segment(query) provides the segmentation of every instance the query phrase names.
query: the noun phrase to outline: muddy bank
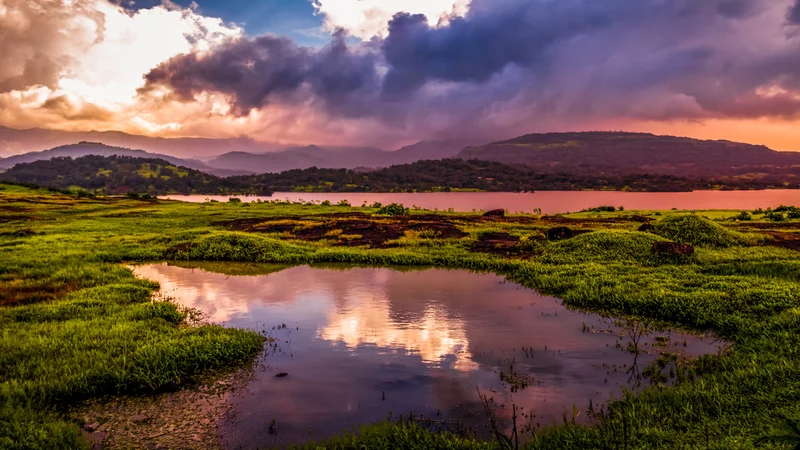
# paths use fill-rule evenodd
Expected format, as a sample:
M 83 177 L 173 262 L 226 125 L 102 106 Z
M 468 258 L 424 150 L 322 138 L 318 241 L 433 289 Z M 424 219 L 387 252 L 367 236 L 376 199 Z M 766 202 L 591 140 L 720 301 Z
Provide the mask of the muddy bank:
M 240 231 L 266 233 L 284 233 L 286 238 L 307 241 L 331 240 L 334 245 L 351 246 L 365 246 L 373 248 L 381 248 L 392 245 L 388 242 L 411 234 L 423 239 L 459 239 L 469 236 L 454 223 L 458 220 L 443 216 L 426 215 L 422 216 L 395 216 L 391 217 L 373 216 L 361 213 L 350 213 L 348 214 L 328 214 L 324 215 L 245 219 L 222 222 L 218 224 L 230 229 Z

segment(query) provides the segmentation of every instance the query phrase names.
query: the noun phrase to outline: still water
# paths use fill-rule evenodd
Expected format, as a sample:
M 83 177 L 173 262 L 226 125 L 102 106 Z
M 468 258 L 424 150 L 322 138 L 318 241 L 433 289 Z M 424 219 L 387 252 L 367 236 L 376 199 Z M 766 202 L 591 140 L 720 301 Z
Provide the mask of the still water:
M 511 212 L 525 212 L 530 213 L 539 208 L 546 214 L 574 212 L 593 207 L 608 205 L 617 207 L 622 206 L 630 210 L 668 210 L 673 208 L 688 210 L 713 209 L 744 209 L 748 210 L 786 205 L 800 205 L 800 190 L 763 190 L 759 191 L 703 191 L 668 193 L 638 193 L 611 191 L 542 191 L 534 193 L 307 193 L 277 192 L 271 197 L 246 197 L 247 200 L 263 199 L 261 200 L 322 201 L 328 200 L 335 203 L 345 199 L 355 206 L 380 202 L 384 204 L 401 203 L 408 207 L 415 205 L 421 208 L 445 210 L 452 207 L 455 211 L 466 212 L 477 210 L 488 210 L 501 208 Z M 202 202 L 208 199 L 227 201 L 228 197 L 199 195 L 181 196 L 172 195 L 172 199 L 193 202 Z
M 456 423 L 486 435 L 485 418 L 476 388 L 494 398 L 492 405 L 498 418 L 509 420 L 512 402 L 518 406 L 523 423 L 549 425 L 580 410 L 579 421 L 585 420 L 590 399 L 596 407 L 621 392 L 622 385 L 634 389 L 649 382 L 637 375 L 664 350 L 690 356 L 717 352 L 719 343 L 712 338 L 666 329 L 641 335 L 638 355 L 627 348 L 639 334 L 633 327 L 594 315 L 566 309 L 558 299 L 538 294 L 494 275 L 439 269 L 356 268 L 349 266 L 318 267 L 220 263 L 161 264 L 136 266 L 137 275 L 160 282 L 163 293 L 184 305 L 202 310 L 210 322 L 259 330 L 275 340 L 265 344 L 264 360 L 242 391 L 230 398 L 228 411 L 218 425 L 225 447 L 251 449 L 296 443 L 329 436 L 361 425 L 412 412 L 439 421 Z

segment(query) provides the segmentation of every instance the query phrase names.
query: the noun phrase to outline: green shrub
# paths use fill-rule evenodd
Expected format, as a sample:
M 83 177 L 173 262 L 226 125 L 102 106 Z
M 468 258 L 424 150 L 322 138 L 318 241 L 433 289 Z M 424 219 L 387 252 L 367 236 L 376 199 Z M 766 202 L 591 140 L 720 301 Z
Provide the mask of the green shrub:
M 754 239 L 742 233 L 730 230 L 714 222 L 696 215 L 678 215 L 668 217 L 655 224 L 654 234 L 661 236 L 674 241 L 698 246 L 721 247 L 743 246 L 754 244 Z
M 787 220 L 787 218 L 782 212 L 774 211 L 770 211 L 764 215 L 764 218 L 771 221 L 776 222 L 782 222 Z
M 404 207 L 404 205 L 396 203 L 392 203 L 382 207 L 377 211 L 377 214 L 386 215 L 406 215 L 409 213 L 409 209 Z
M 743 221 L 750 221 L 752 220 L 752 216 L 746 211 L 742 211 L 740 214 L 734 217 L 734 220 Z
M 238 198 L 232 197 L 228 199 L 229 204 L 230 203 L 237 204 L 242 203 L 242 200 Z
M 276 262 L 295 260 L 298 255 L 306 254 L 308 250 L 278 240 L 256 235 L 238 232 L 222 232 L 208 235 L 190 244 L 183 250 L 169 256 L 174 259 L 223 261 Z
M 648 233 L 612 230 L 603 230 L 579 235 L 572 239 L 560 241 L 551 245 L 541 262 L 554 263 L 571 263 L 593 261 L 623 261 L 650 262 L 654 260 L 652 252 L 653 244 L 664 240 Z
M 618 209 L 612 206 L 598 206 L 600 207 L 589 208 L 582 211 L 580 212 L 614 212 Z

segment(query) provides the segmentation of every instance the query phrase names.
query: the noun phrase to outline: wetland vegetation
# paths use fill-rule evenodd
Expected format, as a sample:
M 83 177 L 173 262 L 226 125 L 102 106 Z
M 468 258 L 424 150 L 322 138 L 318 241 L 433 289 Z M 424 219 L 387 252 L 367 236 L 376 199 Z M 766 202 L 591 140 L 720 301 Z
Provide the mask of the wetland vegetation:
M 769 448 L 787 448 L 771 437 L 786 435 L 784 425 L 800 417 L 800 224 L 789 212 L 741 211 L 603 211 L 551 216 L 442 213 L 412 210 L 402 215 L 377 214 L 379 208 L 276 202 L 228 202 L 188 203 L 120 198 L 90 198 L 7 184 L 0 191 L 0 448 L 85 448 L 88 444 L 81 432 L 87 426 L 66 413 L 86 400 L 126 394 L 145 394 L 178 389 L 207 375 L 250 362 L 262 351 L 264 336 L 254 331 L 196 323 L 193 312 L 154 297 L 157 284 L 136 278 L 126 264 L 151 261 L 235 261 L 298 264 L 340 262 L 363 265 L 437 266 L 494 272 L 522 285 L 562 299 L 569 306 L 613 315 L 660 321 L 698 331 L 711 331 L 733 345 L 725 352 L 696 359 L 693 376 L 668 387 L 656 385 L 641 392 L 625 394 L 594 414 L 592 424 L 565 422 L 520 437 L 522 447 L 540 449 L 581 448 L 752 448 L 758 442 Z M 396 423 L 384 423 L 309 446 L 315 448 L 495 448 L 507 441 L 487 442 L 450 433 L 433 433 L 412 419 Z M 676 246 L 656 247 L 666 241 Z

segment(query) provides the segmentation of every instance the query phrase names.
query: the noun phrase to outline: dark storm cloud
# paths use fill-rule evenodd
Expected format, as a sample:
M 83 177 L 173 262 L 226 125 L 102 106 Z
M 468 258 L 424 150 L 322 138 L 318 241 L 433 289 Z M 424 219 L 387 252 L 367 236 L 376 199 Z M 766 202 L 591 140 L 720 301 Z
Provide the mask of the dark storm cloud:
M 344 33 L 340 32 L 335 34 L 330 44 L 321 50 L 315 50 L 299 46 L 289 39 L 284 37 L 264 36 L 230 42 L 208 55 L 186 54 L 175 57 L 157 67 L 145 76 L 147 84 L 140 92 L 147 92 L 157 85 L 168 85 L 177 97 L 187 102 L 201 92 L 218 92 L 230 95 L 235 99 L 234 112 L 241 115 L 274 101 L 290 98 L 306 83 L 315 95 L 329 103 L 333 109 L 341 109 L 343 113 L 348 114 L 347 106 L 342 103 L 362 89 L 378 84 L 374 53 L 356 53 L 346 46 Z
M 602 2 L 581 0 L 562 0 L 558 2 L 529 1 L 525 2 L 499 2 L 497 8 L 487 8 L 478 1 L 469 17 L 455 19 L 446 27 L 431 27 L 423 15 L 397 14 L 390 23 L 388 36 L 383 46 L 383 52 L 390 68 L 385 85 L 387 92 L 413 90 L 431 80 L 483 82 L 510 64 L 525 66 L 544 64 L 543 55 L 553 44 L 595 30 L 609 27 L 622 17 L 632 18 L 641 7 L 636 2 L 612 0 Z
M 795 4 L 791 7 L 788 13 L 788 19 L 790 23 L 800 25 L 800 0 L 795 0 Z
M 145 91 L 158 84 L 167 85 L 184 101 L 206 90 L 232 95 L 238 114 L 273 103 L 319 101 L 333 117 L 370 116 L 417 134 L 449 128 L 454 133 L 518 123 L 523 126 L 541 117 L 626 118 L 661 120 L 719 117 L 794 117 L 800 113 L 796 92 L 800 89 L 800 40 L 785 32 L 786 19 L 800 24 L 800 0 L 473 0 L 468 14 L 443 26 L 430 26 L 422 15 L 397 14 L 391 21 L 387 38 L 349 48 L 342 33 L 336 35 L 330 45 L 320 50 L 300 47 L 288 40 L 265 36 L 233 42 L 207 56 L 187 55 L 174 58 L 148 74 Z

